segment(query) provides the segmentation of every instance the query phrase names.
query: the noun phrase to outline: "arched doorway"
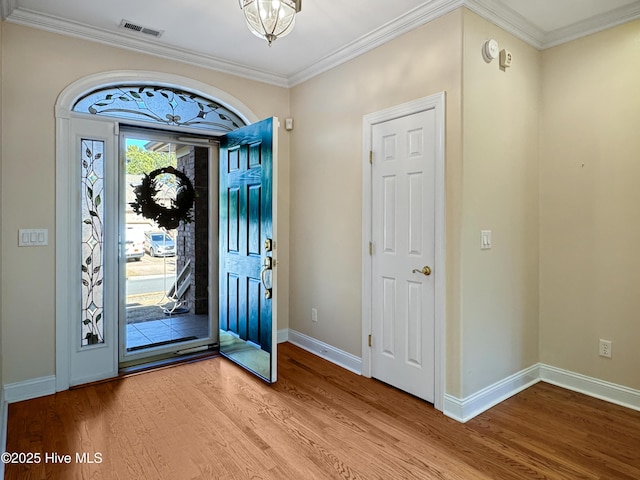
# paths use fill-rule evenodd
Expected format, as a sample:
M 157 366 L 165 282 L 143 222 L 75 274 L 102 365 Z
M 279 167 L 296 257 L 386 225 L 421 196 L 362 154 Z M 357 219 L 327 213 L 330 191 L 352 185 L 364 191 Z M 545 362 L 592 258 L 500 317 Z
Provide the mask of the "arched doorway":
M 184 144 L 198 144 L 191 138 L 215 137 L 256 121 L 256 116 L 238 99 L 214 87 L 183 77 L 155 72 L 127 71 L 99 74 L 84 78 L 67 87 L 60 95 L 56 104 L 57 147 L 56 152 L 56 357 L 57 390 L 117 375 L 120 362 L 118 346 L 122 339 L 118 318 L 121 307 L 117 292 L 122 291 L 123 222 L 118 210 L 123 198 L 121 185 L 122 147 L 120 129 L 134 127 L 151 128 L 175 137 L 179 135 L 187 139 Z M 219 150 L 211 148 L 210 161 L 217 162 Z M 214 208 L 218 208 L 218 196 L 212 196 Z M 214 288 L 218 287 L 216 275 Z

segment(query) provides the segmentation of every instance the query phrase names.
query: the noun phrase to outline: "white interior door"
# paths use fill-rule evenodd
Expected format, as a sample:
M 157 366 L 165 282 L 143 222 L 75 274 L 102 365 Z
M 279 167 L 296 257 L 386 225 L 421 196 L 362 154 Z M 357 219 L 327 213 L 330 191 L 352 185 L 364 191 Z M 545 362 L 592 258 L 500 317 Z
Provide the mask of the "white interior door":
M 435 278 L 438 273 L 434 268 L 435 252 L 436 115 L 432 109 L 375 124 L 372 129 L 372 232 L 373 248 L 372 252 L 371 359 L 371 372 L 372 376 L 430 402 L 434 403 L 435 371 Z

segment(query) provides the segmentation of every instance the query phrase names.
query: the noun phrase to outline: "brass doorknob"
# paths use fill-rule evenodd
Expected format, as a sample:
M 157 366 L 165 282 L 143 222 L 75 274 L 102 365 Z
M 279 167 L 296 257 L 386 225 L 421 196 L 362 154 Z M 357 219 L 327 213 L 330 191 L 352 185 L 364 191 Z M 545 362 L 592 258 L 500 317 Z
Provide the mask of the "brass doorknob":
M 421 273 L 426 276 L 429 276 L 431 273 L 431 268 L 428 266 L 424 266 L 421 270 L 415 269 L 413 269 L 412 273 Z

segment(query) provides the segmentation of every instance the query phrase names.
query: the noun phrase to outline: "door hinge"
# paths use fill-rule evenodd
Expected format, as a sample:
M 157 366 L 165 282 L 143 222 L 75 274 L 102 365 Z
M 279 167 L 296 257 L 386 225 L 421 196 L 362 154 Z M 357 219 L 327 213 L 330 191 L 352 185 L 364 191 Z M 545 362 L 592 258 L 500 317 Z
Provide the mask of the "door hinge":
M 373 243 L 371 242 L 369 242 L 369 253 L 371 257 L 373 254 Z
M 368 336 L 368 346 L 371 347 L 372 347 L 372 336 L 370 333 Z
M 369 161 L 371 165 L 373 162 L 373 152 L 374 151 L 370 150 L 369 155 Z

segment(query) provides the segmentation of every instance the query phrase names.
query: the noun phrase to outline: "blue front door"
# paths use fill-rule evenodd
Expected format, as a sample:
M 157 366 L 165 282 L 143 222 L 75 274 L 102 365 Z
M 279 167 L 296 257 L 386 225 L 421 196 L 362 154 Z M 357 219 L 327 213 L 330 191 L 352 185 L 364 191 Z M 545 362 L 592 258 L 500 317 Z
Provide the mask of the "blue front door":
M 275 261 L 272 254 L 275 247 L 273 220 L 273 209 L 274 123 L 277 119 L 271 118 L 234 131 L 221 138 L 220 153 L 220 198 L 219 202 L 220 274 L 220 351 L 224 355 L 271 382 L 276 381 L 276 327 L 272 308 L 276 292 L 273 286 Z

